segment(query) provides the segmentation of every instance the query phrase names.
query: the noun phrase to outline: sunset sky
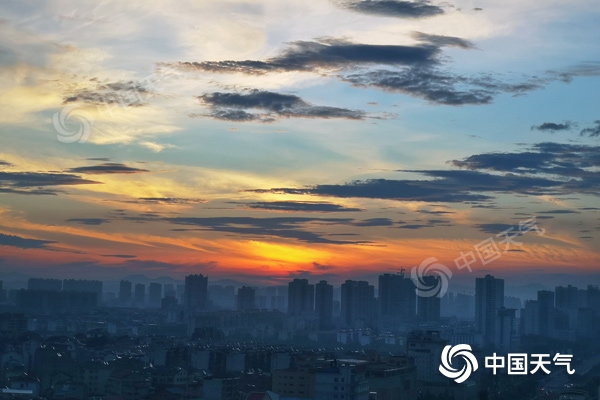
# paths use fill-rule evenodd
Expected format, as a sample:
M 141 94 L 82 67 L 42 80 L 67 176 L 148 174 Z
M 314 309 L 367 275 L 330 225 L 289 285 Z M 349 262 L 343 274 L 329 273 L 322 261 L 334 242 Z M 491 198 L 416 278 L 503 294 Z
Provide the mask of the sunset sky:
M 460 282 L 490 273 L 518 282 L 558 282 L 574 274 L 583 282 L 600 284 L 600 5 L 597 0 L 496 1 L 482 0 L 423 1 L 365 0 L 262 0 L 142 1 L 21 0 L 0 2 L 0 270 L 33 276 L 117 279 L 132 274 L 178 278 L 193 272 L 258 284 L 279 284 L 298 276 L 338 283 L 349 278 L 375 279 L 378 274 L 411 269 L 432 256 L 449 268 Z M 499 249 L 498 258 L 459 270 L 454 262 L 463 252 L 479 257 L 476 247 L 490 237 Z M 511 228 L 519 244 L 506 245 L 502 232 Z M 523 222 L 534 217 L 538 231 L 523 229 Z

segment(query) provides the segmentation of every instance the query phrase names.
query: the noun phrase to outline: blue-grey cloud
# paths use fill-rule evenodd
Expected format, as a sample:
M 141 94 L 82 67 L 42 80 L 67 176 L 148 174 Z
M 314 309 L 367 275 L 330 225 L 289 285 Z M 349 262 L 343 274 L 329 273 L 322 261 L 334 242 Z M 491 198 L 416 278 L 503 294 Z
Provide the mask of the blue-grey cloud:
M 207 202 L 203 199 L 193 198 L 188 198 L 166 197 L 145 197 L 132 200 L 126 200 L 127 203 L 144 204 L 169 205 L 189 205 L 202 204 Z
M 587 128 L 582 129 L 580 133 L 581 136 L 595 137 L 599 137 L 600 135 L 600 120 L 595 120 L 595 125 Z
M 340 5 L 346 9 L 365 14 L 388 17 L 407 18 L 423 18 L 443 14 L 444 10 L 440 7 L 432 4 L 427 1 L 413 1 L 391 0 L 352 0 L 340 2 Z
M 72 168 L 67 171 L 70 172 L 77 173 L 96 174 L 133 174 L 138 173 L 149 172 L 149 170 L 130 167 L 124 164 L 118 163 L 104 163 L 99 165 L 78 167 Z
M 475 227 L 482 232 L 496 235 L 501 233 L 511 228 L 515 228 L 510 234 L 511 236 L 518 234 L 518 226 L 508 224 L 498 223 L 489 223 L 485 224 L 479 224 Z
M 290 43 L 289 47 L 278 56 L 262 61 L 254 60 L 234 61 L 181 62 L 169 65 L 184 70 L 229 73 L 262 74 L 273 72 L 306 71 L 313 72 L 320 69 L 329 70 L 334 70 L 361 65 L 397 65 L 401 66 L 414 65 L 424 65 L 438 62 L 435 58 L 439 52 L 439 47 L 429 43 L 419 44 L 414 46 L 361 44 L 339 39 L 322 39 L 318 41 L 298 41 Z
M 29 239 L 13 235 L 0 234 L 0 246 L 8 246 L 15 247 L 23 249 L 36 249 L 45 248 L 47 245 L 57 243 L 53 241 L 33 239 Z
M 101 225 L 105 223 L 109 223 L 110 221 L 109 219 L 101 218 L 72 218 L 65 221 L 70 222 L 80 223 L 86 225 Z
M 255 89 L 243 92 L 226 93 L 222 92 L 208 93 L 197 98 L 204 104 L 212 109 L 208 115 L 216 119 L 238 122 L 256 121 L 265 122 L 271 122 L 279 117 L 288 118 L 292 117 L 313 118 L 340 118 L 361 120 L 365 118 L 365 112 L 358 110 L 352 110 L 343 108 L 313 105 L 305 101 L 298 96 L 258 90 Z M 251 113 L 247 110 L 257 110 L 257 113 Z
M 496 193 L 509 193 L 517 195 L 562 195 L 572 193 L 582 193 L 600 196 L 600 172 L 596 171 L 600 164 L 600 148 L 591 146 L 553 143 L 540 143 L 532 146 L 530 151 L 510 153 L 493 153 L 474 155 L 459 161 L 455 160 L 450 163 L 463 169 L 457 170 L 404 170 L 433 178 L 429 180 L 409 180 L 371 179 L 364 181 L 354 181 L 341 184 L 316 185 L 298 188 L 276 188 L 250 190 L 259 193 L 270 193 L 337 197 L 346 198 L 350 197 L 388 199 L 405 201 L 478 203 L 492 199 Z
M 363 210 L 359 208 L 346 207 L 342 205 L 323 202 L 284 201 L 273 201 L 269 202 L 260 202 L 244 203 L 245 206 L 254 209 L 278 211 L 310 212 L 328 213 L 333 212 L 358 212 Z
M 545 122 L 539 125 L 537 125 L 531 126 L 531 130 L 546 131 L 552 132 L 561 131 L 567 131 L 572 129 L 573 125 L 574 124 L 570 121 L 566 121 L 563 123 Z
M 46 186 L 69 186 L 89 184 L 99 184 L 100 182 L 84 179 L 79 176 L 70 174 L 34 172 L 0 172 L 0 193 L 30 195 L 55 195 L 60 192 L 55 189 L 50 189 Z
M 149 92 L 147 87 L 138 82 L 130 81 L 125 82 L 120 82 L 98 83 L 94 88 L 81 90 L 67 95 L 63 100 L 63 104 L 77 102 L 81 102 L 99 105 L 110 105 L 117 104 L 124 107 L 139 107 L 146 104 L 145 99 Z

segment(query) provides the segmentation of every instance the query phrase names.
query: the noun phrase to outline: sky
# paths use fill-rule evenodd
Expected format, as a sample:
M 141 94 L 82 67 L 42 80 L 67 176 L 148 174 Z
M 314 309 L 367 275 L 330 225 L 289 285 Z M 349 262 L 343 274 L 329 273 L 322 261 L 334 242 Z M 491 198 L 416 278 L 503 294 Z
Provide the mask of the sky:
M 453 285 L 490 273 L 519 284 L 574 282 L 600 284 L 600 51 L 600 4 L 594 0 L 501 1 L 471 0 L 440 2 L 385 0 L 266 0 L 140 1 L 1 1 L 0 7 L 0 272 L 33 276 L 116 279 L 132 274 L 180 279 L 191 272 L 257 284 L 282 284 L 296 277 L 340 283 L 347 279 L 375 280 L 380 273 L 444 273 Z

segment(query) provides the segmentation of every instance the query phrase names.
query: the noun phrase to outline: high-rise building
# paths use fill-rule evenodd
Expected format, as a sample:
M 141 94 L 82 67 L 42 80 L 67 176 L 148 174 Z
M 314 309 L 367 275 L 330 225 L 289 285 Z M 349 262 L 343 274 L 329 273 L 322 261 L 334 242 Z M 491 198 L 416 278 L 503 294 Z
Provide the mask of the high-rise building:
M 538 308 L 538 304 L 537 300 L 527 300 L 524 307 L 521 311 L 520 318 L 520 331 L 521 335 L 539 335 Z
M 314 311 L 314 285 L 309 284 L 306 279 L 295 279 L 288 284 L 288 314 L 291 316 L 306 316 L 311 315 Z
M 425 321 L 439 321 L 441 309 L 441 299 L 437 296 L 428 296 L 430 297 L 417 296 L 417 315 L 420 320 Z M 424 284 L 428 287 L 437 287 L 440 283 L 440 276 L 425 276 L 421 278 Z
M 379 314 L 385 318 L 396 318 L 403 322 L 408 321 L 414 318 L 416 311 L 416 288 L 412 280 L 400 273 L 401 274 L 384 274 L 379 276 Z
M 319 325 L 320 329 L 327 329 L 331 328 L 333 320 L 333 286 L 329 284 L 324 280 L 322 280 L 315 285 L 315 312 L 319 320 Z
M 597 285 L 588 285 L 587 290 L 587 302 L 586 307 L 592 310 L 596 316 L 596 317 L 600 317 L 600 291 Z
M 141 283 L 137 283 L 134 288 L 134 298 L 136 306 L 143 306 L 145 303 L 145 285 Z
M 241 311 L 251 310 L 256 309 L 256 293 L 254 288 L 245 286 L 238 289 L 237 296 L 237 309 Z
M 578 288 L 568 285 L 567 287 L 559 286 L 555 288 L 555 305 L 557 309 L 566 310 L 577 310 L 579 307 L 579 292 Z
M 208 277 L 203 276 L 201 273 L 196 275 L 189 275 L 185 277 L 184 305 L 186 309 L 193 311 L 199 311 L 206 310 L 208 305 Z
M 341 287 L 341 316 L 342 322 L 346 327 L 357 328 L 365 328 L 371 326 L 373 322 L 375 308 L 374 287 L 365 281 L 359 281 L 347 280 Z
M 494 348 L 500 351 L 508 352 L 517 349 L 517 345 L 516 341 L 518 336 L 516 329 L 515 309 L 509 309 L 502 307 L 497 312 L 495 327 Z
M 58 291 L 62 291 L 62 281 L 59 279 L 55 279 L 33 278 L 29 278 L 28 283 L 28 290 L 35 290 Z
M 175 285 L 173 284 L 164 284 L 164 297 L 176 297 L 176 292 Z
M 538 334 L 542 336 L 552 337 L 554 334 L 554 320 L 555 312 L 554 307 L 555 299 L 554 292 L 545 290 L 537 292 L 538 316 Z
M 122 305 L 127 303 L 131 300 L 132 296 L 132 282 L 131 282 L 127 280 L 121 280 L 120 283 L 119 297 L 119 301 L 120 301 Z
M 495 339 L 497 316 L 497 310 L 504 307 L 504 280 L 495 278 L 489 274 L 482 278 L 476 278 L 476 284 L 475 307 L 476 311 L 475 316 L 476 330 L 481 333 L 486 344 L 493 344 Z
M 162 287 L 161 283 L 153 282 L 149 284 L 148 296 L 150 308 L 151 307 L 156 308 L 160 307 L 161 303 L 162 293 Z

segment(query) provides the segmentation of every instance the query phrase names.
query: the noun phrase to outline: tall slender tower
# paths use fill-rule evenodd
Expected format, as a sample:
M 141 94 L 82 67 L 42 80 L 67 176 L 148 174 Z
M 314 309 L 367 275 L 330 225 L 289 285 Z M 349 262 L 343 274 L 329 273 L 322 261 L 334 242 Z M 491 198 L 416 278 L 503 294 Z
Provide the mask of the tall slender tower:
M 475 302 L 476 310 L 475 321 L 477 331 L 483 334 L 484 340 L 486 344 L 490 344 L 494 343 L 495 339 L 497 317 L 499 309 L 504 307 L 504 280 L 495 278 L 489 274 L 482 278 L 476 278 L 476 291 Z

